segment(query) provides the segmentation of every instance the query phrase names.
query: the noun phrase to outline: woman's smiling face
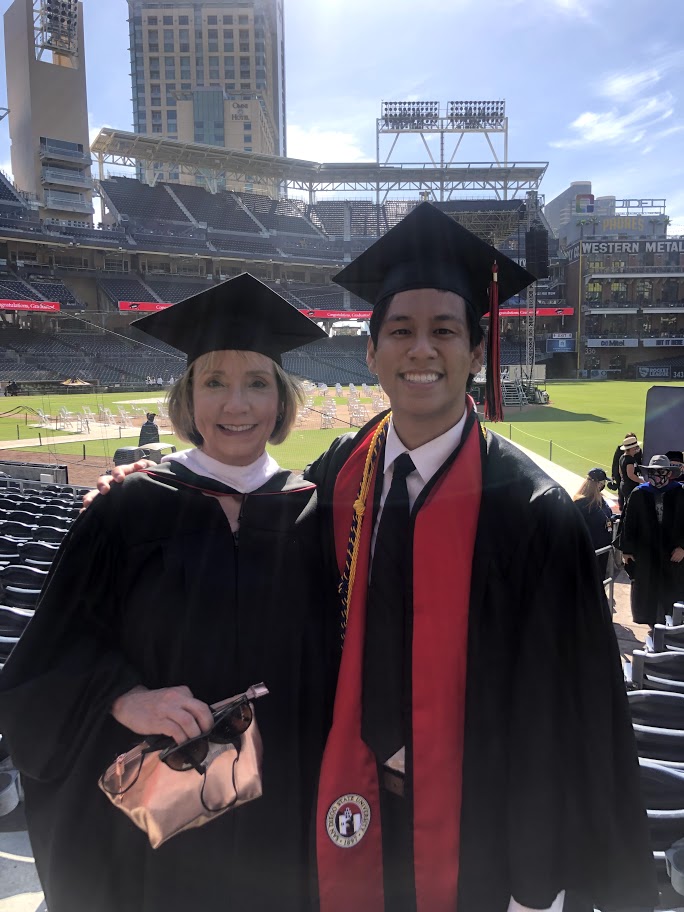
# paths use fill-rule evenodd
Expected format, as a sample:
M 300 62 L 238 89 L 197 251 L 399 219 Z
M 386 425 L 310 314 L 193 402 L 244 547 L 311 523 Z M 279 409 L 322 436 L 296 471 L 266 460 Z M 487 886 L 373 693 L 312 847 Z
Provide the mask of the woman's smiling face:
M 267 442 L 274 430 L 278 414 L 282 410 L 273 361 L 266 356 L 255 352 L 226 350 L 212 353 L 193 373 L 193 410 L 195 426 L 204 440 L 200 449 L 209 456 L 227 465 L 249 465 L 263 454 Z

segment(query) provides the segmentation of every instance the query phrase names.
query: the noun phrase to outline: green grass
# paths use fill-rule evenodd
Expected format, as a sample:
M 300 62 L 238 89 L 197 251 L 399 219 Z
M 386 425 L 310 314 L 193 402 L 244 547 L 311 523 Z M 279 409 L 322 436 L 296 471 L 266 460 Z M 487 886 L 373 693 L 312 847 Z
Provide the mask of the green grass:
M 603 382 L 559 381 L 548 385 L 550 405 L 529 408 L 524 414 L 512 408 L 507 409 L 505 422 L 492 428 L 517 443 L 548 459 L 550 451 L 552 461 L 582 476 L 592 466 L 602 466 L 609 471 L 614 451 L 626 433 L 633 431 L 643 440 L 646 394 L 655 382 L 607 381 Z
M 543 456 L 568 469 L 582 475 L 595 464 L 609 469 L 615 448 L 629 430 L 643 437 L 646 394 L 654 382 L 576 382 L 568 381 L 549 384 L 550 405 L 531 407 L 525 412 L 507 408 L 505 423 L 493 426 L 498 433 Z M 0 401 L 0 412 L 20 406 L 24 408 L 40 408 L 53 416 L 63 404 L 72 412 L 87 404 L 94 412 L 101 406 L 116 410 L 118 401 L 149 398 L 153 405 L 160 396 L 144 392 L 137 393 L 114 393 L 104 394 L 84 393 L 37 397 L 20 397 Z M 325 450 L 333 438 L 350 429 L 342 426 L 329 430 L 294 430 L 285 444 L 269 448 L 280 465 L 300 470 Z M 133 436 L 86 442 L 86 456 L 112 457 L 117 447 L 137 445 L 137 431 Z M 38 432 L 24 424 L 24 418 L 0 416 L 0 439 L 15 442 L 19 423 L 21 438 L 36 437 Z M 40 431 L 47 443 L 41 450 L 82 458 L 83 444 L 77 441 L 56 445 L 49 445 L 49 434 Z M 162 434 L 161 441 L 175 443 L 180 450 L 188 446 L 169 434 Z

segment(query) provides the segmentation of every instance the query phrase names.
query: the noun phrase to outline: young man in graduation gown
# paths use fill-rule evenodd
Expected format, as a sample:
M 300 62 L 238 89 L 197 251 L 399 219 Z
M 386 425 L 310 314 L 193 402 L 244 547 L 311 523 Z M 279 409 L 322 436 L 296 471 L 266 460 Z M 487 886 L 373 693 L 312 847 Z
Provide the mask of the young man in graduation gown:
M 327 742 L 319 785 L 316 837 L 321 912 L 504 912 L 523 909 L 561 909 L 566 891 L 566 908 L 652 907 L 655 897 L 645 815 L 640 803 L 638 767 L 612 620 L 605 610 L 591 545 L 583 522 L 566 493 L 509 442 L 481 427 L 465 389 L 484 361 L 479 320 L 496 302 L 495 277 L 502 301 L 534 281 L 532 276 L 429 204 L 423 204 L 341 272 L 335 282 L 374 305 L 367 362 L 391 400 L 391 412 L 377 416 L 356 434 L 339 438 L 307 473 L 318 484 L 329 576 L 340 580 L 342 653 L 332 729 Z

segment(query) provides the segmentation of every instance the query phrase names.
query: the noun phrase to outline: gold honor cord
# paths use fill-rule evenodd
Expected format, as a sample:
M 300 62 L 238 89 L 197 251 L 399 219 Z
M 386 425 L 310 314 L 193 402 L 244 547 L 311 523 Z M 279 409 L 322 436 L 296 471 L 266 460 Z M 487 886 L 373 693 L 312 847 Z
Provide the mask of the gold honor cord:
M 374 469 L 380 449 L 386 440 L 391 415 L 390 411 L 378 425 L 372 437 L 366 457 L 364 470 L 358 494 L 354 504 L 354 511 L 349 536 L 344 570 L 338 585 L 338 592 L 342 601 L 341 634 L 341 641 L 343 645 L 348 621 L 349 607 L 354 584 L 364 516 L 366 511 L 366 504 Z

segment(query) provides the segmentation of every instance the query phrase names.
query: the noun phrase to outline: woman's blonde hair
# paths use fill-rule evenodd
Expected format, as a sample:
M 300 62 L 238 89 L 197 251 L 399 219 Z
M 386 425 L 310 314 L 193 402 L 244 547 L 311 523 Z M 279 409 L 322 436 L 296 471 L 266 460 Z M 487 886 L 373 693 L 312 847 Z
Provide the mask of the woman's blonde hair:
M 573 497 L 573 501 L 577 501 L 581 499 L 585 499 L 589 502 L 591 506 L 600 506 L 603 502 L 601 483 L 589 478 L 585 479 L 577 492 Z
M 176 435 L 198 447 L 202 445 L 203 439 L 195 424 L 193 404 L 193 381 L 196 371 L 207 370 L 211 371 L 219 361 L 220 352 L 209 352 L 194 361 L 171 387 L 168 400 L 169 417 Z M 272 360 L 279 398 L 279 410 L 273 433 L 269 438 L 269 442 L 275 445 L 280 444 L 286 439 L 295 421 L 298 408 L 304 401 L 303 391 L 298 381 Z

